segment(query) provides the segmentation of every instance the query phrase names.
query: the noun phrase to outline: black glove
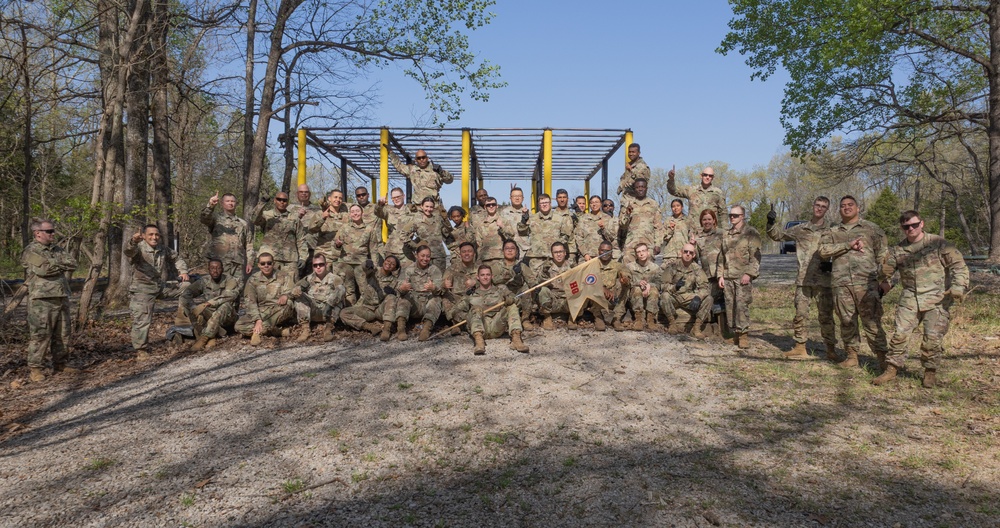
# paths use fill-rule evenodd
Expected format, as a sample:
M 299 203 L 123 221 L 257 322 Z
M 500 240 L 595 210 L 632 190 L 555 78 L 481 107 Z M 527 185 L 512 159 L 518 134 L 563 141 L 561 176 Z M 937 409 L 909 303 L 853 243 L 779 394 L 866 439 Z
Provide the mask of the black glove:
M 678 280 L 675 286 L 675 291 L 679 291 L 683 288 L 686 283 L 685 279 L 683 277 L 679 280 Z
M 824 273 L 832 273 L 832 262 L 830 261 L 821 261 L 819 267 L 820 271 Z
M 701 298 L 698 296 L 694 296 L 690 302 L 689 305 L 689 309 L 692 311 L 698 311 L 701 305 Z
M 470 295 L 474 294 L 476 290 L 476 286 L 472 286 L 474 287 L 470 287 L 467 291 L 466 289 L 466 295 Z
M 530 215 L 529 211 L 524 211 L 521 216 L 521 222 L 527 225 Z
M 439 164 L 434 164 L 432 167 L 433 171 L 436 172 L 440 172 L 442 168 L 441 167 Z
M 522 270 L 522 267 L 520 263 L 516 263 L 512 268 L 513 272 L 516 274 L 521 274 Z
M 395 289 L 393 287 L 389 286 L 384 286 L 383 290 L 386 295 L 394 295 L 397 293 Z
M 416 232 L 412 232 L 410 238 L 412 242 L 418 242 L 420 239 L 420 237 L 418 233 Z
M 370 271 L 374 270 L 375 265 L 374 264 L 373 260 L 369 259 L 367 259 L 364 264 L 364 268 L 365 270 Z
M 770 226 L 775 224 L 776 222 L 777 215 L 776 211 L 772 210 L 767 214 L 767 225 Z

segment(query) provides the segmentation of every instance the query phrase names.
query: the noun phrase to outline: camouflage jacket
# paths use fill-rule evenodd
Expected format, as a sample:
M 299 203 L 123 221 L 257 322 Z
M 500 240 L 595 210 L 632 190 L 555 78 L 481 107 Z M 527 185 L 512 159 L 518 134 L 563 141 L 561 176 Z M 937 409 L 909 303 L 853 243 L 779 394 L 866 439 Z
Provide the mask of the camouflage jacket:
M 528 235 L 529 248 L 525 256 L 531 258 L 551 258 L 551 245 L 558 241 L 567 243 L 573 233 L 572 223 L 564 216 L 555 216 L 551 210 L 548 214 L 537 212 L 530 215 L 528 224 L 518 222 L 517 231 L 523 235 Z
M 602 262 L 600 275 L 603 287 L 613 292 L 618 292 L 615 302 L 620 301 L 621 293 L 626 286 L 620 282 L 623 277 L 629 282 L 632 276 L 623 263 L 616 260 L 612 260 L 607 263 Z
M 451 237 L 451 231 L 450 222 L 435 211 L 428 217 L 421 213 L 416 214 L 410 219 L 409 226 L 412 232 L 416 234 L 417 240 L 408 242 L 409 247 L 414 251 L 421 245 L 426 245 L 430 248 L 432 258 L 441 259 L 446 258 L 445 240 Z
M 413 230 L 411 222 L 417 215 L 423 216 L 419 212 L 415 212 L 409 203 L 399 207 L 377 204 L 375 208 L 375 215 L 384 220 L 387 227 L 388 234 L 384 250 L 387 255 L 399 256 L 403 254 L 406 243 L 410 241 Z
M 942 302 L 945 291 L 949 289 L 961 294 L 967 291 L 969 284 L 969 270 L 960 251 L 951 243 L 939 236 L 925 233 L 922 239 L 913 243 L 904 240 L 889 249 L 879 272 L 878 281 L 888 280 L 898 270 L 904 296 L 913 297 L 919 310 L 927 310 Z
M 550 259 L 543 267 L 538 278 L 538 283 L 544 282 L 570 270 L 573 266 L 568 259 L 560 266 Z M 548 284 L 547 288 L 558 296 L 565 296 L 565 277 L 561 277 Z
M 292 302 L 290 298 L 294 284 L 292 280 L 288 275 L 275 273 L 268 277 L 258 270 L 250 276 L 244 288 L 244 296 L 241 305 L 247 315 L 251 321 L 262 320 L 261 309 L 277 306 L 279 298 L 284 295 L 289 297 L 288 303 Z
M 287 209 L 298 217 L 300 209 L 305 209 L 307 212 L 300 217 L 300 222 L 303 227 L 306 244 L 309 249 L 315 249 L 317 236 L 311 227 L 322 223 L 322 208 L 314 204 L 305 205 L 299 204 L 291 204 Z
M 633 287 L 638 286 L 640 281 L 644 280 L 653 285 L 657 284 L 662 270 L 656 264 L 652 258 L 649 258 L 645 264 L 640 264 L 637 260 L 626 265 L 630 275 L 630 282 Z
M 434 172 L 432 163 L 422 170 L 417 164 L 404 164 L 396 153 L 390 150 L 389 155 L 390 160 L 397 171 L 411 181 L 414 200 L 418 202 L 429 196 L 441 203 L 439 192 L 444 183 L 451 184 L 454 180 L 453 174 L 442 168 L 439 172 Z
M 569 237 L 566 241 L 569 251 L 570 258 L 578 252 L 575 240 L 575 231 L 577 227 L 578 218 L 571 208 L 567 207 L 565 210 L 554 207 L 551 210 L 551 214 L 557 217 L 561 217 L 565 218 L 569 221 L 570 231 Z M 548 243 L 551 244 L 554 240 Z
M 525 274 L 529 272 L 528 267 L 519 261 L 509 262 L 505 259 L 501 259 L 492 262 L 491 266 L 493 274 L 493 284 L 506 286 L 508 290 L 514 293 L 519 293 L 528 282 Z M 520 265 L 520 273 L 515 271 L 514 267 Z
M 661 252 L 664 258 L 679 258 L 681 250 L 685 244 L 689 243 L 691 234 L 690 223 L 691 217 L 683 214 L 679 217 L 675 217 L 671 216 L 664 221 L 664 234 Z
M 744 222 L 740 230 L 731 228 L 722 234 L 722 246 L 720 256 L 720 266 L 719 275 L 728 280 L 739 280 L 745 274 L 754 279 L 758 278 L 761 258 L 761 238 L 757 230 Z
M 710 295 L 711 289 L 708 278 L 703 269 L 695 262 L 687 266 L 681 261 L 674 261 L 664 267 L 658 281 L 661 293 L 669 293 L 681 302 L 686 302 L 697 296 L 704 300 Z M 684 283 L 679 290 L 675 285 L 683 279 Z
M 725 196 L 721 189 L 713 185 L 706 189 L 700 184 L 688 186 L 677 186 L 674 179 L 668 179 L 668 192 L 672 195 L 682 198 L 688 198 L 688 214 L 693 218 L 695 217 L 700 218 L 701 212 L 707 209 L 714 209 L 716 212 L 720 221 L 726 217 L 727 213 Z
M 851 286 L 868 287 L 871 283 L 876 282 L 879 269 L 887 254 L 887 238 L 882 229 L 875 224 L 866 220 L 859 220 L 849 225 L 838 222 L 822 233 L 819 249 L 821 259 L 832 259 L 832 275 L 831 282 L 833 286 Z M 859 237 L 864 242 L 862 251 L 851 250 L 851 243 Z
M 648 196 L 641 200 L 633 200 L 630 206 L 631 212 L 626 208 L 620 215 L 620 229 L 625 231 L 625 245 L 630 248 L 635 244 L 642 242 L 650 246 L 651 254 L 655 246 L 658 246 L 663 238 L 663 228 L 659 206 L 657 202 Z
M 26 277 L 25 283 L 28 288 L 28 300 L 39 299 L 68 298 L 70 294 L 69 282 L 66 277 L 66 273 L 76 270 L 77 264 L 70 254 L 60 247 L 53 244 L 47 246 L 32 240 L 25 249 L 21 257 L 21 264 L 25 271 Z
M 474 307 L 484 310 L 498 304 L 510 305 L 514 303 L 514 295 L 506 288 L 493 286 L 488 289 L 484 289 L 477 283 L 474 292 L 470 295 L 465 295 L 456 310 L 456 314 L 466 312 Z M 489 313 L 496 315 L 501 313 L 498 309 Z
M 250 224 L 234 214 L 229 214 L 224 211 L 215 212 L 215 208 L 206 206 L 202 211 L 200 217 L 200 222 L 208 227 L 211 236 L 206 258 L 215 258 L 225 263 L 237 263 L 245 268 L 248 262 L 255 262 L 256 254 L 253 247 L 254 241 L 250 233 Z
M 273 209 L 264 210 L 260 207 L 254 219 L 254 224 L 262 229 L 263 237 L 259 253 L 270 252 L 275 260 L 281 262 L 294 263 L 299 268 L 308 257 L 308 248 L 305 237 L 305 231 L 297 214 L 293 213 L 289 210 L 283 213 Z
M 457 255 L 460 245 L 465 242 L 469 242 L 475 244 L 473 233 L 468 223 L 464 221 L 457 226 L 451 225 L 451 235 L 446 241 L 446 243 L 448 250 L 451 255 Z
M 123 252 L 133 269 L 133 274 L 129 290 L 131 292 L 157 293 L 163 288 L 163 273 L 171 264 L 176 270 L 178 275 L 187 274 L 188 268 L 184 260 L 180 258 L 176 251 L 159 244 L 155 249 L 149 245 L 142 239 L 136 243 L 129 239 L 125 246 Z
M 521 222 L 523 211 L 515 209 L 512 205 L 506 205 L 500 208 L 499 214 L 503 219 L 503 224 L 508 225 L 515 226 Z M 530 247 L 530 242 L 528 237 L 522 234 L 517 230 L 513 238 L 518 245 L 520 252 L 522 256 L 526 255 Z M 527 210 L 526 206 L 522 205 L 522 209 Z
M 452 293 L 464 295 L 466 291 L 477 283 L 477 278 L 479 262 L 474 262 L 469 266 L 465 266 L 461 259 L 457 258 L 452 260 L 451 264 L 445 271 L 443 275 L 443 280 L 444 288 Z M 471 284 L 466 282 L 471 280 Z
M 370 308 L 374 310 L 381 304 L 388 295 L 385 291 L 386 287 L 394 289 L 398 284 L 399 271 L 397 270 L 390 274 L 386 274 L 379 266 L 377 268 L 366 272 L 365 280 L 370 287 L 366 288 L 360 288 L 361 292 L 361 297 L 356 303 Z
M 352 265 L 363 264 L 367 259 L 377 260 L 382 247 L 381 230 L 373 224 L 357 223 L 349 220 L 338 226 L 334 243 L 334 250 L 338 251 L 336 261 Z M 342 244 L 341 248 L 336 248 L 336 240 L 340 240 Z
M 698 254 L 698 258 L 703 270 L 705 271 L 709 278 L 718 278 L 721 259 L 723 230 L 717 228 L 708 233 L 702 230 L 692 234 Z
M 292 297 L 297 299 L 303 295 L 307 296 L 315 302 L 325 304 L 328 308 L 339 305 L 344 302 L 346 291 L 342 277 L 334 273 L 328 273 L 322 278 L 318 277 L 315 273 L 310 273 L 309 275 L 297 282 L 292 291 Z
M 795 285 L 814 287 L 830 287 L 831 273 L 821 271 L 820 265 L 823 260 L 818 253 L 822 232 L 830 227 L 830 223 L 825 219 L 818 225 L 808 222 L 796 225 L 785 231 L 777 222 L 766 229 L 768 237 L 775 241 L 796 241 L 796 256 L 798 263 L 798 272 Z
M 478 252 L 478 256 L 481 261 L 487 261 L 503 258 L 502 247 L 505 239 L 513 239 L 515 232 L 515 226 L 505 223 L 499 215 L 490 216 L 486 213 L 470 219 L 470 223 Z
M 577 249 L 581 257 L 588 255 L 594 259 L 600 254 L 599 249 L 600 244 L 606 241 L 616 245 L 617 234 L 612 225 L 612 216 L 599 211 L 597 214 L 588 213 L 580 216 L 574 233 Z
M 443 278 L 442 273 L 435 265 L 430 265 L 426 268 L 421 268 L 415 263 L 401 270 L 398 282 L 399 286 L 408 282 L 412 288 L 410 291 L 401 294 L 402 297 L 417 301 L 423 298 L 436 295 L 443 293 Z M 430 290 L 425 289 L 428 282 L 432 282 L 432 286 Z
M 335 244 L 337 233 L 343 225 L 350 221 L 347 213 L 339 212 L 331 212 L 326 219 L 322 215 L 319 215 L 320 223 L 315 225 L 316 239 L 316 245 L 314 254 L 321 254 L 325 256 L 328 262 L 332 263 L 337 261 L 341 253 L 340 248 L 337 248 Z
M 206 274 L 199 277 L 199 279 L 192 282 L 185 295 L 193 299 L 203 295 L 206 302 L 214 308 L 227 304 L 235 303 L 239 296 L 240 292 L 240 281 L 232 277 L 223 274 L 217 282 L 211 276 Z
M 631 169 L 626 168 L 620 179 L 620 183 L 617 190 L 617 194 L 621 195 L 624 193 L 629 199 L 635 199 L 635 195 L 632 188 L 636 180 L 641 178 L 649 181 L 651 177 L 651 172 L 647 163 L 640 157 L 632 165 Z

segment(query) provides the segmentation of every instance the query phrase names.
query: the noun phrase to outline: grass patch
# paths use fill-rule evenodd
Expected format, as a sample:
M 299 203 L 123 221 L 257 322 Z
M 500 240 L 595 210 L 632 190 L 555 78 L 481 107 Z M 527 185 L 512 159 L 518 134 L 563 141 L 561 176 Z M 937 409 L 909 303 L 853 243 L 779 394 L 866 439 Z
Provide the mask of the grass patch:
M 91 459 L 91 460 L 84 465 L 85 469 L 92 471 L 102 471 L 116 464 L 116 461 L 113 459 L 102 457 Z
M 305 485 L 302 479 L 297 478 L 285 481 L 280 485 L 283 491 L 288 494 L 292 494 L 297 493 L 305 489 Z
M 406 390 L 412 387 L 414 385 L 411 383 L 402 382 L 398 383 L 398 389 L 401 390 Z

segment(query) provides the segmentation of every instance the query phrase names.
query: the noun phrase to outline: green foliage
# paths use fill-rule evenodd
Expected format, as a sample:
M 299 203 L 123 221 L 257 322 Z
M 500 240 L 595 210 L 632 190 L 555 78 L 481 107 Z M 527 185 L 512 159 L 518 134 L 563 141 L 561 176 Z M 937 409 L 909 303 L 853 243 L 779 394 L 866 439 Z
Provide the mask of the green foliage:
M 748 224 L 756 229 L 765 238 L 767 217 L 766 217 L 771 208 L 771 204 L 766 197 L 762 199 L 750 213 L 747 219 Z
M 872 205 L 865 210 L 864 218 L 876 224 L 884 230 L 891 245 L 899 242 L 901 238 L 898 219 L 902 211 L 902 206 L 900 198 L 889 188 L 884 188 L 880 193 Z

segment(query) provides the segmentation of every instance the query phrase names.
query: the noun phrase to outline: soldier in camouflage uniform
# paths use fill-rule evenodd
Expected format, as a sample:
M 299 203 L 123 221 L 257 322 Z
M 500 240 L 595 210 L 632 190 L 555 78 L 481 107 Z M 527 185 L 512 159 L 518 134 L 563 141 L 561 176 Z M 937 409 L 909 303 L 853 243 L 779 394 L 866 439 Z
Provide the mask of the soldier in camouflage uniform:
M 776 241 L 794 241 L 796 245 L 796 255 L 798 263 L 798 272 L 794 299 L 795 313 L 793 320 L 795 347 L 784 355 L 787 359 L 797 360 L 810 359 L 806 346 L 807 336 L 806 327 L 811 299 L 815 299 L 817 305 L 821 334 L 826 346 L 827 356 L 835 356 L 836 338 L 833 316 L 834 305 L 832 290 L 830 284 L 832 264 L 819 256 L 818 249 L 822 232 L 829 227 L 829 223 L 825 218 L 830 202 L 828 198 L 821 196 L 813 201 L 813 214 L 810 222 L 800 223 L 785 231 L 776 221 L 776 213 L 772 208 L 767 217 L 767 233 L 769 238 Z
M 741 206 L 737 205 L 732 207 L 729 213 L 730 229 L 723 233 L 718 285 L 724 291 L 726 317 L 729 326 L 734 333 L 733 343 L 741 349 L 749 349 L 748 333 L 750 325 L 749 307 L 752 302 L 752 282 L 759 274 L 761 255 L 761 238 L 757 230 L 746 223 L 745 209 Z
M 130 301 L 129 307 L 133 321 L 131 336 L 132 345 L 137 354 L 137 360 L 148 359 L 149 345 L 148 333 L 152 320 L 156 298 L 178 299 L 190 285 L 187 265 L 174 250 L 160 244 L 161 236 L 157 225 L 151 224 L 146 226 L 142 232 L 135 233 L 126 244 L 123 252 L 133 270 L 133 276 L 129 287 Z M 161 277 L 171 266 L 176 269 L 180 283 L 175 286 L 164 282 Z M 187 320 L 182 321 L 183 308 L 182 307 L 174 324 L 185 324 Z
M 465 218 L 465 210 L 458 206 L 453 206 L 448 211 L 447 216 L 452 223 L 451 228 L 451 235 L 446 241 L 449 253 L 453 256 L 457 255 L 459 246 L 465 242 L 470 242 L 474 243 L 474 237 L 471 228 Z
M 604 296 L 610 307 L 606 309 L 589 300 L 586 309 L 595 319 L 595 330 L 604 332 L 609 319 L 615 331 L 623 331 L 625 328 L 622 322 L 627 306 L 627 289 L 630 283 L 630 273 L 622 263 L 613 259 L 613 247 L 611 242 L 605 241 L 599 245 L 601 268 L 600 273 Z
M 444 211 L 439 193 L 443 185 L 452 183 L 454 179 L 453 175 L 439 165 L 432 162 L 424 150 L 416 151 L 414 160 L 416 164 L 404 164 L 396 153 L 383 143 L 383 147 L 389 152 L 389 158 L 397 172 L 409 179 L 412 185 L 412 196 L 421 200 L 425 197 L 431 197 L 442 212 Z
M 411 254 L 416 247 L 426 246 L 431 249 L 432 265 L 444 272 L 447 255 L 446 251 L 445 240 L 451 238 L 451 228 L 449 222 L 439 214 L 435 214 L 436 204 L 432 198 L 427 197 L 421 202 L 419 212 L 411 217 L 409 226 L 413 234 L 411 240 L 406 243 Z
M 362 217 L 363 223 L 367 226 L 374 226 L 379 232 L 381 238 L 381 220 L 375 215 L 375 204 L 369 201 L 370 194 L 366 187 L 358 187 L 355 191 L 356 200 L 355 204 L 362 208 Z
M 312 224 L 307 226 L 308 230 L 315 233 L 317 237 L 314 254 L 323 254 L 326 258 L 328 265 L 336 271 L 336 264 L 342 251 L 335 244 L 337 233 L 344 224 L 350 220 L 347 209 L 343 202 L 344 196 L 340 190 L 335 190 L 330 193 L 327 202 L 327 206 L 320 215 L 315 216 Z
M 454 259 L 444 272 L 443 279 L 444 292 L 443 301 L 443 310 L 447 319 L 453 323 L 458 323 L 466 318 L 466 313 L 455 310 L 468 291 L 474 288 L 477 281 L 477 272 L 479 264 L 476 259 L 475 247 L 470 243 L 464 243 L 459 249 L 459 259 Z
M 569 316 L 569 311 L 565 287 L 565 278 L 559 278 L 538 289 L 538 299 L 539 311 L 543 318 L 542 328 L 546 330 L 555 329 L 552 316 L 564 313 L 568 315 L 567 330 L 576 330 L 578 326 L 573 318 Z M 550 247 L 551 259 L 547 264 L 543 266 L 537 278 L 538 283 L 555 278 L 569 270 L 574 266 L 567 261 L 568 250 L 566 244 L 562 242 L 553 242 Z
M 841 221 L 822 233 L 819 249 L 820 257 L 825 260 L 832 259 L 832 285 L 836 311 L 840 322 L 841 334 L 848 358 L 839 363 L 842 368 L 858 367 L 858 354 L 860 350 L 860 336 L 858 330 L 859 316 L 869 346 L 880 362 L 884 362 L 887 352 L 886 335 L 882 325 L 883 308 L 877 278 L 880 265 L 887 255 L 887 239 L 885 234 L 876 224 L 860 218 L 858 204 L 854 197 L 846 196 L 840 200 Z M 832 361 L 838 358 L 829 356 Z
M 477 271 L 477 284 L 469 295 L 464 296 L 457 310 L 468 314 L 468 329 L 474 340 L 474 355 L 485 355 L 485 339 L 498 338 L 508 331 L 511 337 L 511 349 L 525 354 L 530 351 L 521 338 L 521 321 L 514 297 L 507 288 L 493 285 L 492 269 L 489 265 L 481 264 Z M 503 304 L 502 308 L 486 311 L 498 304 Z
M 524 274 L 529 271 L 521 261 L 519 248 L 516 242 L 511 239 L 504 242 L 503 259 L 492 262 L 492 274 L 494 284 L 507 288 L 511 294 L 516 296 L 524 292 L 528 289 L 528 281 Z M 533 330 L 534 326 L 529 320 L 532 315 L 533 300 L 531 294 L 516 297 L 516 301 L 520 314 L 523 330 Z
M 399 260 L 389 254 L 377 269 L 367 270 L 366 281 L 370 285 L 354 305 L 344 308 L 340 313 L 340 319 L 346 325 L 358 330 L 366 330 L 376 334 L 381 333 L 380 339 L 387 342 L 391 336 L 391 327 L 395 319 L 397 294 L 395 290 L 399 273 Z
M 701 231 L 691 233 L 689 241 L 696 246 L 698 259 L 711 284 L 711 292 L 712 304 L 724 305 L 724 298 L 723 289 L 718 286 L 719 270 L 723 231 L 717 227 L 718 223 L 717 216 L 713 209 L 707 209 L 700 213 L 699 223 L 702 227 Z
M 890 342 L 884 372 L 872 381 L 874 385 L 881 385 L 895 378 L 898 370 L 904 366 L 909 338 L 919 324 L 923 323 L 923 338 L 921 344 L 921 362 L 924 368 L 922 386 L 932 389 L 936 384 L 936 373 L 939 358 L 943 352 L 943 340 L 947 332 L 950 320 L 949 309 L 953 301 L 963 301 L 969 284 L 969 271 L 962 255 L 953 244 L 943 238 L 923 231 L 923 222 L 916 211 L 910 210 L 900 215 L 900 225 L 906 238 L 898 244 L 890 248 L 879 272 L 883 294 L 892 288 L 888 281 L 897 270 L 903 289 L 895 317 L 895 334 Z
M 530 213 L 530 209 L 524 205 L 524 197 L 523 190 L 518 187 L 512 187 L 510 194 L 511 205 L 502 206 L 499 213 L 505 225 L 517 225 L 525 213 Z M 519 232 L 515 232 L 514 239 L 523 255 L 528 251 L 530 244 L 528 237 L 523 235 Z
M 352 204 L 349 209 L 349 220 L 339 225 L 333 244 L 337 252 L 337 268 L 335 272 L 342 277 L 346 291 L 346 297 L 348 304 L 353 304 L 359 296 L 368 285 L 364 280 L 365 273 L 362 267 L 369 260 L 377 260 L 382 248 L 381 229 L 373 223 L 368 224 L 364 223 L 362 207 L 357 204 Z
M 399 262 L 412 262 L 405 254 L 404 249 L 413 232 L 411 221 L 414 217 L 415 212 L 413 206 L 405 204 L 405 196 L 403 190 L 397 187 L 389 191 L 393 206 L 388 206 L 384 199 L 379 199 L 375 208 L 375 215 L 385 221 L 387 228 L 388 234 L 383 253 L 396 257 Z
M 45 377 L 45 357 L 50 354 L 54 372 L 77 371 L 67 367 L 67 346 L 70 336 L 70 290 L 67 275 L 76 269 L 77 264 L 70 254 L 54 243 L 55 231 L 53 223 L 48 221 L 36 221 L 31 224 L 33 240 L 25 249 L 21 257 L 21 264 L 25 271 L 25 284 L 28 289 L 28 320 L 29 338 L 27 360 L 32 381 L 42 381 Z
M 660 253 L 659 243 L 663 238 L 663 228 L 658 203 L 646 195 L 647 189 L 647 181 L 640 179 L 634 183 L 633 188 L 636 195 L 628 207 L 622 211 L 620 219 L 620 229 L 625 232 L 625 244 L 622 250 L 625 264 L 633 262 L 635 258 L 635 247 L 642 242 L 652 249 L 651 257 Z
M 612 242 L 618 234 L 612 230 L 611 217 L 602 211 L 602 200 L 600 196 L 594 195 L 590 199 L 588 212 L 579 216 L 578 224 L 574 232 L 576 243 L 581 259 L 588 260 L 600 256 L 599 247 L 603 241 Z
M 571 228 L 571 233 L 567 243 L 569 254 L 567 259 L 571 265 L 575 264 L 578 259 L 578 248 L 576 247 L 575 232 L 578 222 L 578 218 L 573 208 L 569 207 L 569 197 L 568 192 L 564 189 L 558 189 L 556 193 L 556 207 L 552 209 L 552 214 L 557 217 L 564 217 L 569 220 Z
M 242 282 L 246 276 L 253 270 L 253 265 L 255 252 L 253 246 L 254 242 L 249 223 L 236 215 L 235 210 L 237 201 L 235 195 L 228 193 L 222 196 L 222 212 L 216 212 L 215 207 L 220 201 L 218 192 L 208 200 L 208 205 L 201 211 L 200 222 L 208 227 L 211 239 L 206 259 L 216 258 L 223 263 L 224 271 L 227 275 L 237 278 Z
M 304 235 L 309 254 L 305 261 L 311 262 L 311 258 L 316 247 L 317 235 L 315 231 L 310 230 L 310 226 L 316 225 L 322 222 L 322 216 L 323 209 L 318 205 L 311 203 L 311 191 L 307 184 L 303 183 L 296 188 L 297 202 L 289 205 L 289 211 L 298 216 L 305 232 Z M 308 273 L 310 270 L 302 270 L 303 273 Z
M 226 336 L 225 326 L 232 328 L 237 318 L 236 304 L 240 290 L 240 282 L 235 278 L 224 275 L 222 262 L 214 258 L 208 265 L 209 274 L 201 276 L 197 281 L 192 282 L 181 297 L 181 304 L 188 320 L 194 320 L 196 340 L 192 347 L 192 351 L 200 351 L 210 347 L 216 337 Z M 194 299 L 201 296 L 205 299 L 195 307 Z
M 665 265 L 658 281 L 660 288 L 660 310 L 667 320 L 668 330 L 672 331 L 677 309 L 681 308 L 695 314 L 695 321 L 692 331 L 692 336 L 699 339 L 704 338 L 702 327 L 711 315 L 712 302 L 710 282 L 703 269 L 694 260 L 697 252 L 694 244 L 688 243 L 681 247 L 680 257 Z
M 498 213 L 498 206 L 495 198 L 488 197 L 484 206 L 487 212 L 470 218 L 470 224 L 472 228 L 474 239 L 480 260 L 485 264 L 503 258 L 502 249 L 504 239 L 514 239 L 516 225 L 505 224 L 502 218 Z
M 640 241 L 634 248 L 635 259 L 626 266 L 630 275 L 630 282 L 632 286 L 630 294 L 630 303 L 634 316 L 632 329 L 640 331 L 648 328 L 651 332 L 659 328 L 657 320 L 659 309 L 659 289 L 658 282 L 661 270 L 652 259 L 647 244 Z
M 296 341 L 301 343 L 307 341 L 310 335 L 310 323 L 324 323 L 324 328 L 322 336 L 323 341 L 328 342 L 334 340 L 334 327 L 344 306 L 345 288 L 342 278 L 329 270 L 324 256 L 320 254 L 314 257 L 312 263 L 312 273 L 298 282 L 292 290 L 291 297 L 294 301 L 294 307 L 300 329 Z M 368 261 L 369 270 L 374 268 L 372 262 Z
M 422 325 L 418 340 L 425 341 L 429 338 L 433 327 L 442 312 L 443 277 L 441 271 L 436 267 L 431 265 L 431 249 L 422 245 L 415 253 L 415 263 L 401 272 L 396 289 L 399 295 L 396 308 L 397 336 L 398 341 L 405 341 L 408 337 L 406 330 L 407 321 L 412 317 L 422 319 Z
M 253 223 L 261 229 L 263 236 L 260 252 L 270 252 L 275 257 L 275 273 L 288 275 L 293 281 L 298 279 L 299 269 L 303 268 L 308 256 L 308 249 L 305 236 L 306 232 L 303 227 L 299 215 L 291 212 L 288 207 L 289 197 L 285 192 L 278 192 L 273 199 L 274 209 L 264 210 L 266 203 L 262 202 L 256 209 Z
M 714 180 L 714 168 L 705 166 L 700 175 L 701 181 L 701 186 L 685 186 L 677 187 L 675 180 L 675 171 L 673 167 L 668 173 L 668 181 L 667 186 L 669 194 L 690 200 L 688 206 L 689 214 L 698 214 L 707 208 L 716 211 L 717 217 L 724 217 L 726 213 L 725 197 L 722 190 L 712 184 Z
M 602 204 L 602 211 L 610 217 L 610 222 L 605 222 L 604 228 L 612 238 L 611 242 L 613 247 L 613 259 L 620 261 L 621 257 L 621 246 L 624 240 L 623 234 L 619 228 L 620 224 L 619 216 L 615 215 L 615 205 L 613 201 L 605 198 Z
M 640 145 L 637 143 L 632 143 L 628 146 L 627 153 L 628 159 L 625 172 L 621 176 L 617 192 L 620 197 L 619 201 L 623 210 L 629 206 L 636 197 L 634 189 L 634 185 L 637 180 L 642 179 L 648 182 L 651 177 L 651 172 L 649 167 L 645 161 L 641 158 L 640 151 Z
M 689 223 L 689 216 L 683 213 L 683 202 L 679 199 L 673 199 L 670 204 L 672 216 L 664 222 L 664 233 L 661 253 L 663 256 L 663 266 L 673 263 L 681 258 L 683 246 L 690 242 L 691 230 Z
M 470 208 L 467 219 L 471 224 L 474 218 L 485 215 L 487 212 L 485 206 L 486 199 L 490 196 L 484 188 L 476 189 L 475 195 L 474 193 L 475 203 Z
M 258 258 L 258 272 L 250 276 L 244 288 L 244 296 L 241 305 L 245 313 L 236 321 L 235 330 L 245 337 L 251 337 L 250 345 L 255 346 L 260 345 L 262 336 L 267 335 L 278 337 L 288 336 L 292 333 L 289 328 L 281 329 L 281 325 L 292 322 L 295 316 L 293 305 L 290 298 L 294 284 L 287 276 L 279 276 L 274 270 L 274 258 L 268 253 L 261 253 Z
M 521 220 L 517 225 L 517 230 L 521 235 L 528 236 L 529 242 L 529 248 L 526 254 L 525 261 L 529 268 L 525 275 L 532 286 L 540 282 L 539 277 L 543 266 L 550 262 L 551 256 L 551 246 L 554 241 L 566 243 L 573 234 L 572 224 L 566 217 L 554 215 L 551 206 L 551 197 L 543 192 L 538 199 L 538 212 L 526 216 L 522 215 Z

